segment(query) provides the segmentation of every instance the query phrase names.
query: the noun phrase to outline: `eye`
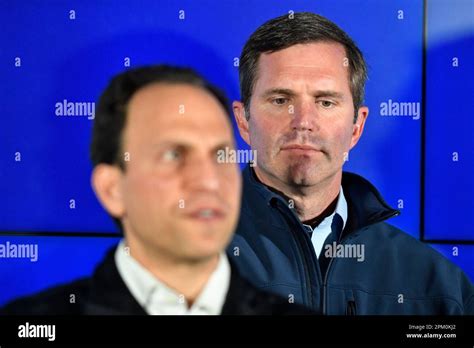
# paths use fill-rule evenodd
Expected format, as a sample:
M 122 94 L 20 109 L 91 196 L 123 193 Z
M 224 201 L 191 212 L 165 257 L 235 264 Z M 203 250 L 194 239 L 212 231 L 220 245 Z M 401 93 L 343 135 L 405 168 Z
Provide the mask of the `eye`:
M 320 102 L 319 100 L 320 105 L 324 108 L 328 109 L 333 107 L 336 104 L 331 101 L 327 100 L 321 100 Z
M 272 104 L 277 105 L 284 105 L 288 100 L 288 99 L 283 97 L 280 97 L 272 99 Z
M 182 154 L 178 149 L 169 149 L 164 152 L 162 157 L 164 161 L 169 162 L 179 160 Z

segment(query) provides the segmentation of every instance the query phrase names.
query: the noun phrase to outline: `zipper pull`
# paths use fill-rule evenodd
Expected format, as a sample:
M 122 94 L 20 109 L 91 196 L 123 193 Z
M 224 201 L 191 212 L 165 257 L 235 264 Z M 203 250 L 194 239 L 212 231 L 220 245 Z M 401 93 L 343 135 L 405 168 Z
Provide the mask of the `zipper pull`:
M 351 316 L 357 315 L 356 314 L 356 304 L 354 300 L 349 300 L 347 303 L 346 311 L 346 315 Z

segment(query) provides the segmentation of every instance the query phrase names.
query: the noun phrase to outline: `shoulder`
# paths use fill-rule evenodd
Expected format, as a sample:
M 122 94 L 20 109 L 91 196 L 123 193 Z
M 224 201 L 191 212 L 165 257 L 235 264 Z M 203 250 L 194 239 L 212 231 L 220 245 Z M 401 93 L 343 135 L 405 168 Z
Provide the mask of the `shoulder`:
M 36 294 L 19 298 L 10 302 L 0 309 L 0 315 L 42 315 L 81 314 L 81 304 L 87 296 L 88 290 L 89 278 L 82 278 L 75 281 L 46 289 Z
M 449 297 L 457 301 L 461 307 L 463 303 L 469 302 L 466 307 L 472 306 L 471 302 L 474 297 L 474 286 L 462 269 L 433 248 L 428 244 L 423 242 L 387 223 L 379 223 L 360 233 L 356 240 L 365 244 L 365 252 L 367 257 L 380 266 L 383 271 L 404 284 L 409 289 L 418 289 L 417 293 L 427 293 L 434 297 L 438 296 Z
M 369 248 L 377 252 L 377 254 L 383 254 L 387 256 L 391 255 L 396 257 L 399 262 L 410 262 L 410 267 L 416 267 L 418 265 L 426 270 L 427 266 L 443 267 L 451 271 L 458 268 L 457 266 L 433 248 L 428 244 L 414 237 L 394 226 L 385 222 L 381 222 L 371 226 L 360 232 L 356 239 L 364 241 L 366 243 L 366 253 Z
M 423 242 L 398 228 L 385 222 L 381 222 L 368 227 L 367 230 L 361 232 L 361 235 L 365 234 L 377 244 L 381 248 L 385 249 L 389 248 L 395 251 L 400 256 L 415 256 L 418 258 L 423 257 L 425 261 L 437 263 L 444 263 L 452 267 L 456 267 L 455 265 L 434 249 L 427 243 Z

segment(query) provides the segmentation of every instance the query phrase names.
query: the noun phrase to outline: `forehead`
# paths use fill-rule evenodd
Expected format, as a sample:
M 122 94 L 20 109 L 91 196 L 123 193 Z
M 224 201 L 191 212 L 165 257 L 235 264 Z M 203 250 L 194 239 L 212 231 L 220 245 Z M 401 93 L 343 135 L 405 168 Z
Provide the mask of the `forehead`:
M 268 53 L 264 53 L 260 56 L 257 73 L 256 87 L 261 86 L 278 83 L 288 85 L 310 80 L 322 82 L 327 81 L 328 84 L 337 84 L 346 85 L 348 89 L 349 75 L 349 70 L 346 57 L 346 52 L 344 46 L 338 43 L 330 42 L 317 42 L 319 43 L 298 44 L 279 51 Z
M 208 91 L 196 86 L 178 83 L 155 83 L 142 88 L 133 95 L 127 107 L 127 121 L 125 131 L 125 140 L 139 142 L 174 140 L 172 138 L 177 140 L 186 138 L 190 141 L 200 139 L 203 143 L 205 139 L 227 138 L 232 136 L 232 130 L 227 113 L 217 99 Z

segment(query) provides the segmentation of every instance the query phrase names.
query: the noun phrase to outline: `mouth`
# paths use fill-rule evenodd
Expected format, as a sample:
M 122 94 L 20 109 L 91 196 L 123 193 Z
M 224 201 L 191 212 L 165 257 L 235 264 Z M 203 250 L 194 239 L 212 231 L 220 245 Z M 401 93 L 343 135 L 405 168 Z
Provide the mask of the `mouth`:
M 288 151 L 296 153 L 312 153 L 321 152 L 321 151 L 314 147 L 309 145 L 299 144 L 288 144 L 290 145 L 286 145 L 281 148 L 281 151 Z
M 185 215 L 189 218 L 197 222 L 212 222 L 222 220 L 224 219 L 225 215 L 224 211 L 218 208 L 212 207 L 202 207 L 194 209 L 187 214 Z

